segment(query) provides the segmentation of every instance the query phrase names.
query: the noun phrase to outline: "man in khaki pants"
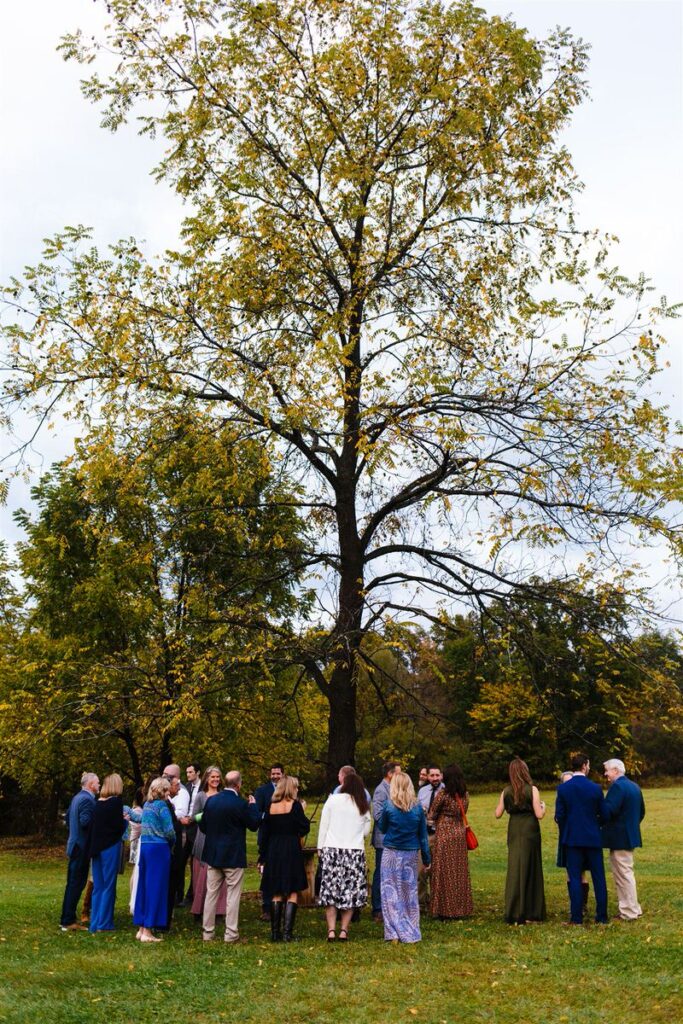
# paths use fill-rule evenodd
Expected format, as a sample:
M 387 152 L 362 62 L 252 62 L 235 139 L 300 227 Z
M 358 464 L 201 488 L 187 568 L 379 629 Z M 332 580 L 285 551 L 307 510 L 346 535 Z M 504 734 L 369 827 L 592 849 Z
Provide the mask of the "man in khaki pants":
M 210 941 L 214 938 L 217 900 L 224 879 L 227 887 L 224 942 L 232 943 L 239 941 L 239 906 L 244 873 L 247 864 L 246 853 L 246 829 L 257 831 L 261 818 L 252 795 L 247 803 L 239 794 L 242 780 L 239 771 L 229 771 L 225 777 L 226 789 L 214 796 L 206 802 L 199 827 L 206 837 L 203 856 L 208 865 L 207 876 L 207 889 L 203 917 L 203 940 Z
M 608 820 L 602 827 L 602 846 L 609 848 L 610 864 L 615 884 L 618 902 L 618 920 L 632 921 L 643 915 L 638 899 L 633 866 L 633 849 L 642 846 L 640 824 L 646 812 L 641 789 L 625 776 L 625 766 L 621 760 L 614 758 L 604 762 L 604 774 L 610 786 L 605 799 L 605 809 Z

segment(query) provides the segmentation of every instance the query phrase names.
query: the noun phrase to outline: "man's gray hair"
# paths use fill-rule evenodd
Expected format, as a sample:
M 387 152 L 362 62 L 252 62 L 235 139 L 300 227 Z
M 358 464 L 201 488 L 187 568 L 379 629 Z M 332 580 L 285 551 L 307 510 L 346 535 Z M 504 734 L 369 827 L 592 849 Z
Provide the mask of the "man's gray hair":
M 230 788 L 237 787 L 240 785 L 242 780 L 240 772 L 236 770 L 232 770 L 227 773 L 225 777 L 226 786 Z
M 625 774 L 626 771 L 625 766 L 623 761 L 619 759 L 614 758 L 608 760 L 604 762 L 604 769 L 615 769 L 621 774 Z
M 90 784 L 90 783 L 98 778 L 97 774 L 92 772 L 84 772 L 81 777 L 81 787 L 83 788 Z

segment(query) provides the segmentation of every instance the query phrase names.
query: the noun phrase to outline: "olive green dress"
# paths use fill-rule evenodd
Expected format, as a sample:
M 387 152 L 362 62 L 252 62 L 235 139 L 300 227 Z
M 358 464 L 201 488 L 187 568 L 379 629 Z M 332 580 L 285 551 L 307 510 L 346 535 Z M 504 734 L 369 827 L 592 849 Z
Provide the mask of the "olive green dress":
M 505 920 L 509 923 L 520 923 L 545 920 L 546 912 L 541 852 L 541 835 L 539 822 L 534 813 L 532 803 L 532 788 L 526 785 L 521 806 L 514 803 L 512 787 L 507 785 L 504 790 L 504 807 L 509 816 L 508 831 L 508 863 L 505 892 Z

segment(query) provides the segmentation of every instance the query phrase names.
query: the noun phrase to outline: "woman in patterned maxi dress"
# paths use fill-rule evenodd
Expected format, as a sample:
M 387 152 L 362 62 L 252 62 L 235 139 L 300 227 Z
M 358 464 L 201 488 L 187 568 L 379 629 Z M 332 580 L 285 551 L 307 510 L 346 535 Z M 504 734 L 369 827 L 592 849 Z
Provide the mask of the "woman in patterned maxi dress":
M 470 916 L 473 912 L 473 902 L 464 825 L 462 811 L 466 812 L 470 801 L 462 771 L 458 765 L 454 764 L 444 769 L 444 788 L 436 794 L 429 816 L 429 824 L 436 826 L 432 853 L 431 896 L 430 910 L 433 916 L 443 919 L 452 919 Z

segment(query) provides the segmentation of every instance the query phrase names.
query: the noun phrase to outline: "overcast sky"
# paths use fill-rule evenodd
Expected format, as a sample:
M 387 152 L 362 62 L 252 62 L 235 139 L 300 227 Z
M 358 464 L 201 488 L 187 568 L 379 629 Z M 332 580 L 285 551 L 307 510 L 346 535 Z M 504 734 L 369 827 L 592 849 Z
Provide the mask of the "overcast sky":
M 482 0 L 481 5 L 492 13 L 511 16 L 535 35 L 544 35 L 556 25 L 568 26 L 592 46 L 589 75 L 591 98 L 577 112 L 565 140 L 587 189 L 577 203 L 583 226 L 610 230 L 620 237 L 618 262 L 629 276 L 643 271 L 672 302 L 683 299 L 683 81 L 682 72 L 683 0 Z M 82 99 L 78 86 L 81 68 L 64 62 L 54 50 L 61 34 L 79 27 L 94 34 L 103 20 L 102 5 L 88 0 L 20 0 L 4 4 L 0 52 L 0 99 L 4 140 L 0 160 L 0 278 L 3 282 L 39 257 L 41 240 L 69 223 L 93 225 L 99 243 L 130 235 L 148 240 L 148 251 L 157 252 L 174 242 L 182 210 L 166 188 L 154 184 L 149 173 L 161 148 L 128 128 L 113 136 L 99 128 L 99 111 Z M 668 326 L 670 366 L 660 380 L 661 398 L 679 418 L 683 413 L 683 321 Z M 2 534 L 11 539 L 18 537 L 10 509 L 27 502 L 27 485 L 19 482 L 13 488 L 9 508 L 2 511 Z M 64 453 L 64 435 L 38 443 L 47 463 Z

